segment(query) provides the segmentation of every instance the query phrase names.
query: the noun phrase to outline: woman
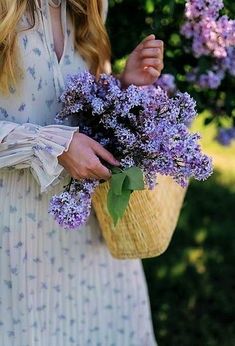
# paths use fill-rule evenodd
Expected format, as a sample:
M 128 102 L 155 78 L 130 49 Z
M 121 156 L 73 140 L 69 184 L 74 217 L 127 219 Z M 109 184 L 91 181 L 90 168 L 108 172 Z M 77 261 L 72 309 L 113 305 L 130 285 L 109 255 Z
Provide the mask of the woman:
M 78 128 L 54 125 L 54 118 L 60 107 L 58 101 L 67 75 L 88 69 L 97 74 L 106 70 L 110 56 L 108 39 L 103 22 L 106 15 L 107 3 L 100 0 L 34 0 L 0 0 L 0 193 L 1 199 L 0 222 L 0 346 L 41 346 L 96 345 L 149 346 L 156 345 L 153 335 L 146 284 L 140 260 L 117 260 L 111 257 L 101 237 L 98 223 L 93 211 L 85 228 L 75 232 L 67 232 L 59 228 L 48 214 L 47 209 L 51 196 L 61 191 L 69 175 L 79 179 L 84 177 L 106 179 L 111 175 L 99 158 L 118 166 L 116 159 L 98 143 L 79 132 Z M 139 85 L 150 84 L 159 76 L 162 69 L 163 51 L 162 43 L 150 34 L 131 54 L 121 77 L 123 88 L 132 83 Z

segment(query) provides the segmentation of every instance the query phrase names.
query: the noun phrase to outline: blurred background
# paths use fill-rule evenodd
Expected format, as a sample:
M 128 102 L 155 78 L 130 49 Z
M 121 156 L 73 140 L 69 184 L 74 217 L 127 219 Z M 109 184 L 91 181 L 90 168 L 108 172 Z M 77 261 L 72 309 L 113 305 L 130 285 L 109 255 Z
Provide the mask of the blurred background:
M 213 157 L 214 165 L 214 174 L 205 182 L 191 181 L 183 207 L 177 228 L 167 252 L 161 256 L 143 261 L 149 289 L 154 327 L 159 346 L 235 346 L 235 301 L 234 297 L 235 287 L 234 267 L 235 263 L 235 35 L 235 1 L 197 0 L 192 1 L 178 0 L 109 0 L 108 30 L 110 34 L 113 52 L 113 69 L 118 73 L 123 68 L 127 55 L 146 35 L 153 33 L 165 43 L 165 68 L 163 72 L 172 76 L 169 88 L 174 84 L 175 89 L 189 92 L 197 101 L 199 115 L 191 129 L 202 133 L 201 143 L 205 152 Z M 182 27 L 189 22 L 191 30 L 204 20 L 203 15 L 214 25 L 223 22 L 222 29 L 226 36 L 233 34 L 233 39 L 229 42 L 225 41 L 223 57 L 217 54 L 215 47 L 206 48 L 199 54 L 195 49 L 203 40 L 203 27 L 197 36 L 186 37 Z M 194 4 L 201 4 L 202 15 L 190 15 L 190 7 Z M 207 13 L 203 7 L 203 3 L 215 12 Z M 201 42 L 195 45 L 195 39 Z M 192 11 L 196 12 L 195 8 L 191 7 Z

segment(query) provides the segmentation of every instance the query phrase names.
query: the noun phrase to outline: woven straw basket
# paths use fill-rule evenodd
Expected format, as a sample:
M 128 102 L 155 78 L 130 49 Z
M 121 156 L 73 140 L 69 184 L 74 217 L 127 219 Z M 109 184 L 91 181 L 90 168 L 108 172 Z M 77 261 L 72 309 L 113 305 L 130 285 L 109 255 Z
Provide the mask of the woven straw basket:
M 123 217 L 114 228 L 110 215 L 107 209 L 107 194 L 109 186 L 107 182 L 102 184 L 97 188 L 93 198 L 93 204 L 101 229 L 103 236 L 110 251 L 113 257 L 120 259 L 137 258 L 145 258 L 158 256 L 166 250 L 169 244 L 176 226 L 186 190 L 179 186 L 171 177 L 163 176 L 158 176 L 158 183 L 155 189 L 151 191 L 147 190 L 132 192 L 129 205 Z

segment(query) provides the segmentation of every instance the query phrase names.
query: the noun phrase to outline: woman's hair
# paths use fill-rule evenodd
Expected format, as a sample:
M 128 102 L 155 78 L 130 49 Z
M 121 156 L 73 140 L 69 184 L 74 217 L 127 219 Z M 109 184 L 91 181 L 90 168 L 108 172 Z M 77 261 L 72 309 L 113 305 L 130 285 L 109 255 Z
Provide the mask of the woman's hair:
M 103 0 L 67 0 L 67 5 L 75 30 L 75 48 L 86 61 L 91 71 L 97 75 L 106 71 L 107 63 L 110 59 L 110 44 L 109 40 L 102 17 L 103 5 Z M 28 13 L 32 22 L 32 28 L 35 24 L 35 12 L 36 6 L 34 1 L 30 0 L 0 0 L 0 91 L 4 92 L 8 92 L 10 84 L 16 85 L 20 78 L 23 72 L 21 68 L 20 60 L 18 58 L 19 55 L 17 41 L 17 37 L 18 23 L 26 11 Z

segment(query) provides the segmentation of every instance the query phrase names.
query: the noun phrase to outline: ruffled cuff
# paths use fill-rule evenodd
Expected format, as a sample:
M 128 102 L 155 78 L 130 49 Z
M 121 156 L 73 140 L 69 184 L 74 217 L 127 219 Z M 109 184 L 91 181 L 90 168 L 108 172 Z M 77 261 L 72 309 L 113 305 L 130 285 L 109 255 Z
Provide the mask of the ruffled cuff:
M 1 121 L 0 124 L 0 143 L 2 143 L 3 142 L 5 137 L 7 137 L 7 135 L 13 131 L 18 125 L 19 127 L 19 125 L 14 123 L 5 121 Z
M 72 140 L 74 134 L 79 128 L 70 127 L 66 126 L 58 125 L 53 125 L 40 128 L 37 135 L 36 142 L 33 146 L 34 153 L 34 157 L 32 161 L 31 166 L 37 177 L 39 181 L 41 188 L 42 192 L 46 190 L 51 185 L 55 185 L 60 179 L 61 174 L 64 169 L 58 162 L 58 157 L 65 151 L 67 151 Z
M 64 175 L 60 176 L 64 169 L 58 162 L 58 156 L 68 149 L 74 134 L 80 128 L 60 125 L 53 125 L 42 127 L 32 124 L 25 124 L 17 127 L 7 136 L 5 144 L 7 145 L 8 149 L 5 148 L 4 152 L 10 152 L 5 159 L 7 166 L 15 166 L 16 168 L 31 167 L 33 174 L 40 184 L 41 192 L 44 192 L 51 185 L 55 185 Z M 14 150 L 10 149 L 14 146 Z

